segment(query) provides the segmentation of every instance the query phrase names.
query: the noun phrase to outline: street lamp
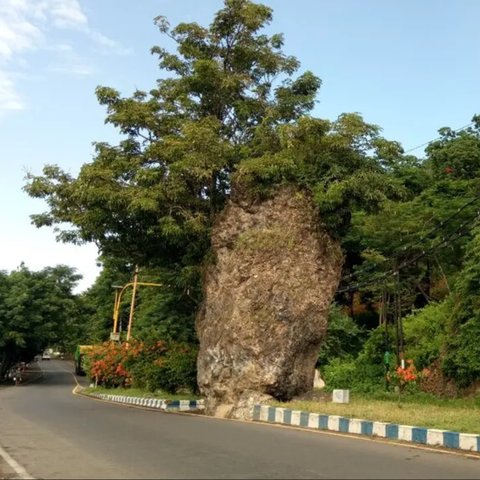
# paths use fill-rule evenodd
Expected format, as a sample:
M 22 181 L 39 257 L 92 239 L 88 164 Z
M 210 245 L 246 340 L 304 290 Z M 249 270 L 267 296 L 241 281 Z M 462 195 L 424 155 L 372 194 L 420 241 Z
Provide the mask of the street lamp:
M 134 281 L 126 284 L 123 286 L 111 285 L 115 289 L 115 299 L 113 315 L 113 331 L 111 334 L 111 340 L 119 340 L 119 334 L 117 331 L 121 299 L 123 294 L 128 287 L 133 287 L 130 309 L 129 320 L 126 340 L 129 341 L 131 336 L 131 331 L 135 306 L 135 299 L 137 288 L 137 286 L 149 286 L 160 287 L 164 285 L 162 284 L 150 282 L 138 282 L 138 267 L 136 267 L 134 274 Z

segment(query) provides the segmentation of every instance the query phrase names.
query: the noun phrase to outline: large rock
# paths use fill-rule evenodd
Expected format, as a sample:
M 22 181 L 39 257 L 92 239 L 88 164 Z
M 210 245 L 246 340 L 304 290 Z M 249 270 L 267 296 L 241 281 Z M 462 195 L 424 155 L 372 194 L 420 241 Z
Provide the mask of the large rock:
M 320 228 L 318 219 L 308 198 L 300 192 L 285 188 L 274 197 L 263 202 L 252 203 L 241 199 L 232 200 L 213 228 L 212 243 L 216 259 L 206 272 L 204 302 L 197 318 L 196 327 L 200 343 L 198 362 L 198 381 L 201 392 L 206 396 L 206 413 L 243 418 L 244 403 L 257 392 L 260 399 L 269 396 L 285 401 L 312 388 L 316 361 L 319 349 L 326 332 L 329 306 L 338 284 L 343 258 L 339 244 Z

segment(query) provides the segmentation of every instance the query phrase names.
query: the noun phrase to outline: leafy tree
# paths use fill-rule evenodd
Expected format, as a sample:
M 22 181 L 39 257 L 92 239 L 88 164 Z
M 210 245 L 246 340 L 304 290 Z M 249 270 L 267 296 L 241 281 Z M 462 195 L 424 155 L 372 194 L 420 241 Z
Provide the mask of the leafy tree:
M 203 266 L 209 260 L 210 230 L 229 198 L 235 195 L 255 201 L 275 194 L 278 188 L 289 185 L 305 194 L 317 208 L 319 221 L 336 240 L 346 237 L 357 212 L 376 212 L 390 199 L 409 194 L 392 172 L 401 153 L 400 146 L 381 137 L 379 127 L 366 122 L 356 113 L 344 114 L 334 121 L 309 117 L 322 81 L 309 71 L 299 73 L 300 65 L 297 59 L 283 54 L 283 35 L 266 35 L 262 31 L 272 20 L 271 8 L 245 0 L 225 0 L 224 7 L 216 15 L 208 28 L 192 23 L 182 23 L 172 29 L 164 17 L 154 19 L 161 33 L 176 44 L 176 54 L 159 46 L 152 49 L 164 75 L 149 92 L 137 90 L 129 98 L 108 87 L 97 87 L 98 102 L 107 109 L 106 122 L 117 128 L 122 137 L 118 145 L 96 142 L 94 161 L 83 165 L 76 178 L 54 165 L 46 165 L 41 176 L 29 175 L 25 188 L 29 196 L 46 200 L 48 211 L 31 217 L 37 227 L 54 227 L 61 242 L 96 242 L 104 260 L 120 263 L 131 272 L 135 264 L 156 274 L 157 281 L 170 285 L 164 290 L 140 290 L 135 328 L 141 338 L 170 336 L 182 341 L 192 341 L 194 315 L 200 301 Z M 94 313 L 91 333 L 95 339 L 105 338 L 110 316 L 105 302 L 111 305 L 110 277 L 107 271 L 85 298 Z M 412 181 L 412 192 L 422 180 Z
M 379 127 L 367 124 L 356 114 L 344 114 L 335 122 L 317 120 L 305 116 L 313 106 L 321 81 L 310 72 L 293 77 L 299 66 L 298 60 L 282 53 L 283 35 L 268 36 L 259 32 L 272 18 L 271 8 L 245 0 L 226 0 L 224 8 L 218 12 L 209 28 L 182 23 L 172 30 L 163 16 L 155 19 L 161 33 L 173 39 L 177 46 L 177 54 L 168 53 L 163 47 L 153 47 L 152 52 L 158 56 L 160 68 L 169 74 L 149 92 L 137 91 L 129 98 L 122 98 L 119 92 L 107 87 L 96 88 L 99 102 L 107 107 L 107 122 L 113 124 L 126 137 L 118 146 L 96 143 L 96 160 L 83 166 L 77 178 L 73 178 L 56 166 L 45 166 L 42 176 L 29 175 L 26 190 L 31 196 L 46 199 L 50 211 L 32 217 L 37 226 L 56 226 L 65 222 L 73 225 L 73 230 L 58 230 L 58 239 L 75 242 L 94 241 L 105 255 L 138 264 L 188 269 L 202 260 L 209 246 L 209 228 L 216 212 L 221 209 L 232 190 L 233 173 L 254 192 L 265 183 L 269 186 L 287 181 L 297 183 L 311 190 L 327 224 L 335 231 L 349 224 L 350 209 L 355 206 L 377 208 L 395 187 L 383 177 L 379 157 L 397 146 L 379 138 Z M 376 152 L 372 158 L 366 154 L 371 150 Z
M 169 77 L 157 81 L 156 87 L 149 92 L 137 91 L 129 98 L 122 98 L 119 92 L 107 87 L 97 87 L 98 102 L 107 107 L 107 122 L 113 124 L 126 138 L 118 146 L 96 143 L 96 157 L 93 163 L 84 165 L 78 177 L 74 179 L 56 166 L 45 166 L 42 177 L 29 176 L 27 191 L 32 196 L 46 199 L 50 211 L 32 217 L 37 226 L 52 226 L 66 221 L 74 226 L 73 230 L 59 232 L 59 239 L 66 241 L 95 241 L 104 254 L 140 264 L 169 265 L 178 261 L 181 265 L 199 261 L 208 246 L 208 229 L 213 214 L 221 208 L 230 190 L 230 174 L 251 149 L 245 149 L 261 122 L 277 124 L 293 121 L 313 107 L 315 95 L 320 85 L 320 80 L 307 71 L 294 80 L 292 76 L 299 66 L 299 62 L 280 51 L 284 40 L 281 35 L 267 36 L 259 33 L 260 29 L 271 21 L 271 9 L 245 0 L 226 0 L 224 8 L 217 13 L 209 29 L 194 23 L 182 23 L 172 30 L 164 17 L 157 17 L 155 21 L 161 33 L 173 39 L 177 46 L 177 54 L 171 54 L 161 47 L 154 47 L 151 52 L 158 56 L 160 69 L 167 73 Z
M 451 128 L 444 127 L 439 130 L 440 135 L 439 139 L 429 144 L 426 150 L 429 165 L 437 179 L 447 175 L 457 179 L 474 180 L 478 181 L 480 170 L 480 115 L 474 115 L 470 126 L 459 131 L 452 130 Z
M 446 353 L 443 364 L 444 371 L 459 382 L 462 387 L 468 385 L 480 377 L 480 363 L 479 358 L 480 350 L 478 341 L 480 332 L 480 297 L 479 293 L 480 279 L 480 229 L 477 225 L 474 231 L 474 236 L 467 249 L 465 265 L 459 275 L 452 295 L 454 307 L 452 313 L 452 319 L 447 326 L 445 346 Z
M 76 319 L 79 315 L 79 306 L 72 291 L 80 277 L 72 268 L 65 266 L 49 267 L 37 272 L 32 272 L 23 265 L 9 275 L 3 274 L 0 278 L 0 313 L 1 317 L 0 328 L 0 379 L 4 377 L 9 368 L 19 360 L 28 361 L 47 346 L 56 344 L 63 345 L 74 334 L 76 327 Z

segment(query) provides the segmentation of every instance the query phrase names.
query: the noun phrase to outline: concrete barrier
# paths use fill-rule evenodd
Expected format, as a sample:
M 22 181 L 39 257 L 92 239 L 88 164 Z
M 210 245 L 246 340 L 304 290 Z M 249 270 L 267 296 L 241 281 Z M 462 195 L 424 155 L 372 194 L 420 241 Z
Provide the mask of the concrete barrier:
M 454 432 L 451 431 L 381 422 L 352 418 L 343 417 L 336 415 L 324 415 L 317 413 L 312 413 L 265 405 L 254 405 L 253 421 L 280 424 L 319 430 L 324 430 L 397 440 L 433 446 L 457 449 L 474 452 L 480 452 L 480 435 Z

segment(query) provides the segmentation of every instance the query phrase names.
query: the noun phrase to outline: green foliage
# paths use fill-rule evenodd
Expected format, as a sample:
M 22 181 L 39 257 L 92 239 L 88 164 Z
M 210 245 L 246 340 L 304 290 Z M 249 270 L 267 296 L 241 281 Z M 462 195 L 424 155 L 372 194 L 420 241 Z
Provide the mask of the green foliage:
M 362 329 L 336 305 L 331 306 L 328 322 L 328 330 L 327 335 L 322 345 L 317 362 L 317 366 L 322 367 L 327 364 L 332 362 L 333 359 L 347 359 L 355 357 L 362 347 L 363 342 L 366 336 L 366 332 Z
M 475 180 L 479 178 L 480 168 L 480 116 L 476 115 L 472 119 L 473 125 L 467 128 L 457 132 L 447 127 L 440 129 L 440 139 L 429 144 L 426 150 L 428 155 L 428 160 L 434 174 L 438 177 L 450 176 L 454 178 Z
M 477 316 L 460 326 L 456 334 L 448 343 L 448 352 L 444 359 L 442 367 L 444 372 L 450 377 L 455 379 L 461 387 L 465 387 L 469 385 L 480 378 L 480 318 Z
M 107 387 L 131 387 L 145 389 L 151 392 L 162 390 L 172 393 L 185 389 L 192 391 L 196 391 L 196 363 L 197 349 L 196 345 L 176 342 L 150 339 L 146 342 L 134 341 L 120 344 L 109 342 L 96 346 L 86 354 L 86 368 L 90 377 L 95 381 L 96 385 Z
M 215 212 L 222 208 L 231 188 L 230 175 L 242 159 L 250 156 L 252 137 L 262 123 L 272 126 L 294 121 L 312 109 L 320 81 L 308 71 L 296 79 L 291 77 L 299 67 L 299 61 L 282 53 L 283 39 L 281 35 L 268 36 L 259 32 L 272 21 L 271 8 L 245 0 L 227 0 L 208 28 L 192 23 L 182 23 L 172 29 L 164 17 L 155 20 L 161 34 L 169 36 L 176 43 L 177 54 L 167 52 L 164 48 L 154 47 L 151 52 L 158 56 L 160 69 L 168 74 L 149 93 L 137 91 L 129 98 L 122 98 L 120 93 L 109 87 L 98 87 L 97 92 L 98 101 L 107 108 L 107 122 L 113 124 L 126 137 L 117 147 L 97 142 L 94 162 L 83 166 L 77 178 L 73 178 L 56 166 L 45 166 L 42 176 L 29 175 L 26 189 L 30 196 L 45 199 L 50 207 L 48 213 L 32 216 L 38 227 L 70 223 L 74 229 L 60 231 L 59 238 L 65 241 L 96 241 L 105 255 L 144 265 L 179 265 L 199 263 L 208 248 L 209 229 Z M 274 77 L 277 88 L 272 86 Z
M 131 369 L 134 387 L 144 388 L 151 392 L 158 390 L 163 390 L 171 393 L 175 393 L 180 390 L 186 390 L 194 392 L 197 390 L 196 375 L 196 359 L 198 351 L 195 345 L 171 343 L 168 347 L 164 355 L 153 362 L 146 356 L 136 360 Z
M 368 338 L 363 344 L 362 348 L 357 356 L 345 356 L 335 357 L 323 366 L 321 370 L 327 389 L 331 390 L 336 388 L 349 389 L 353 392 L 373 392 L 385 389 L 385 374 L 384 355 L 386 348 L 390 349 L 389 345 L 385 345 L 384 331 L 380 327 L 371 332 Z
M 81 305 L 73 294 L 72 291 L 80 277 L 72 268 L 65 266 L 48 267 L 38 272 L 32 272 L 22 265 L 10 274 L 0 273 L 0 381 L 9 368 L 18 361 L 29 361 L 49 345 L 57 345 L 62 348 L 68 348 L 71 341 L 75 339 L 76 332 L 82 313 Z
M 447 335 L 447 326 L 452 315 L 453 304 L 452 297 L 448 297 L 444 302 L 430 304 L 406 317 L 403 322 L 404 330 L 404 336 L 406 348 L 406 357 L 413 359 L 418 368 L 422 369 L 430 366 L 435 360 L 439 358 L 446 341 Z
M 370 364 L 353 359 L 347 359 L 336 358 L 322 369 L 322 373 L 328 390 L 337 389 L 349 389 L 353 392 L 360 392 L 362 393 L 375 392 L 385 388 L 384 376 L 385 372 L 382 365 Z
M 329 363 L 322 368 L 322 373 L 327 389 L 352 389 L 353 385 L 357 382 L 358 378 L 356 377 L 357 373 L 357 367 L 354 359 L 351 358 L 347 359 L 338 357 L 332 359 Z
M 480 251 L 480 230 L 478 226 L 474 231 L 474 236 L 467 248 L 465 266 L 459 274 L 455 286 L 452 303 L 452 318 L 447 330 L 447 337 L 445 342 L 446 352 L 443 363 L 443 370 L 449 376 L 457 380 L 461 386 L 466 386 L 480 378 L 480 345 L 478 341 L 480 333 Z
M 388 198 L 400 198 L 403 193 L 400 183 L 386 174 L 379 159 L 387 144 L 392 144 L 379 136 L 378 126 L 367 124 L 359 114 L 343 114 L 334 122 L 307 117 L 299 118 L 295 124 L 282 125 L 274 129 L 258 129 L 255 140 L 257 155 L 240 162 L 234 180 L 255 197 L 264 197 L 272 194 L 277 186 L 285 184 L 294 184 L 300 186 L 312 195 L 313 200 L 318 207 L 321 220 L 334 236 L 344 236 L 350 227 L 352 212 L 359 210 L 370 212 L 378 210 Z

